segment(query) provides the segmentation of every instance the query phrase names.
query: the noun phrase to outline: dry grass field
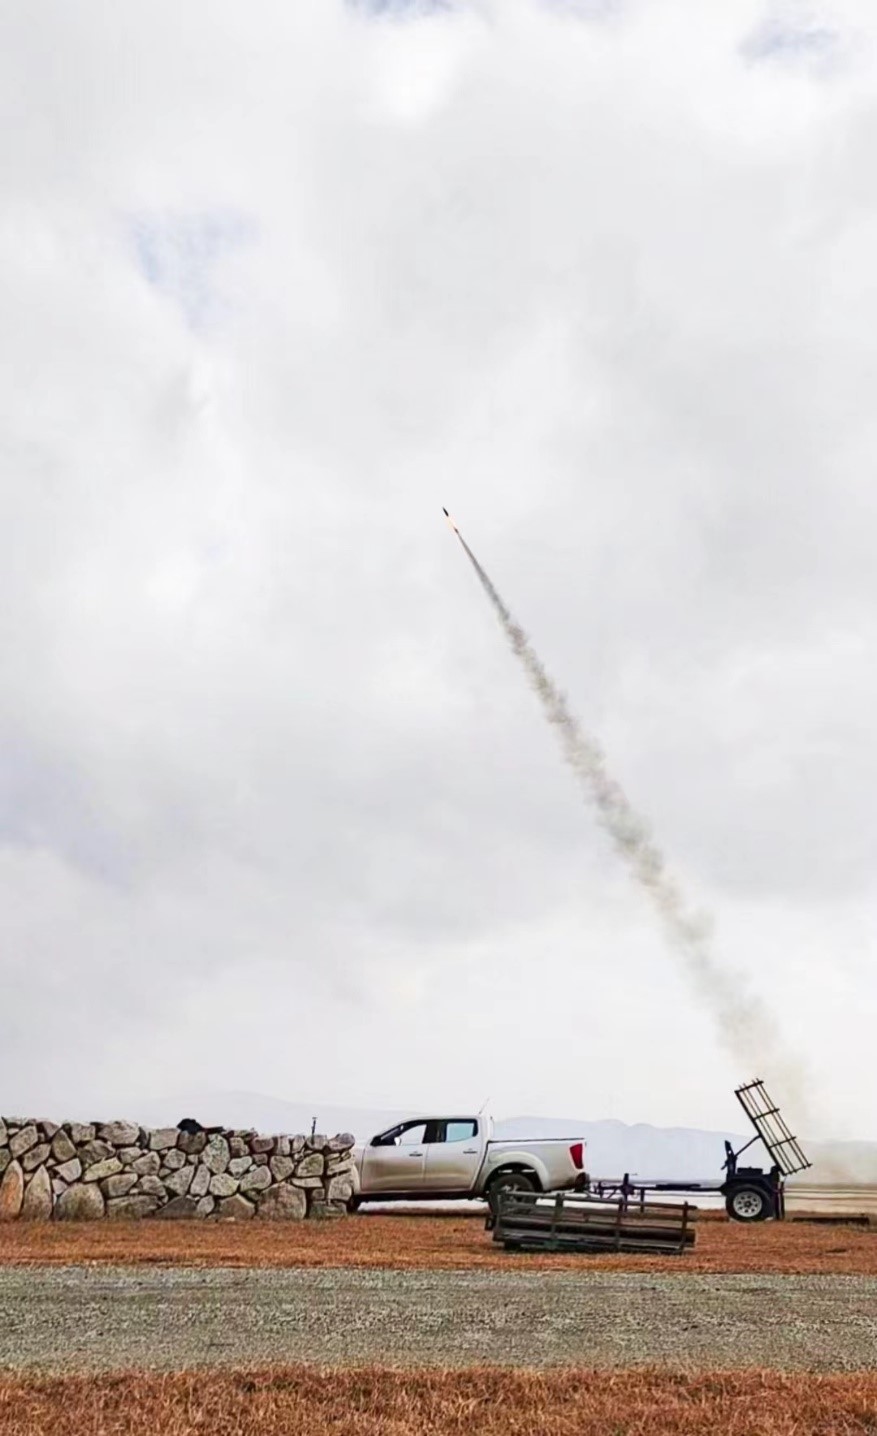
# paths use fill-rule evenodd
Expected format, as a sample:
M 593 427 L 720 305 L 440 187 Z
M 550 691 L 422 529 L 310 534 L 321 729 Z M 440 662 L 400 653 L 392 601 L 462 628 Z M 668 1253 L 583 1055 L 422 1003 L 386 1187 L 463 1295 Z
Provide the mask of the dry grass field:
M 534 1372 L 475 1370 L 464 1372 L 396 1372 L 374 1368 L 331 1372 L 302 1368 L 154 1375 L 126 1374 L 46 1379 L 0 1377 L 0 1436 L 28 1436 L 49 1431 L 55 1436 L 136 1436 L 149 1431 L 168 1436 L 278 1436 L 298 1431 L 317 1436 L 523 1436 L 708 1436 L 732 1431 L 735 1436 L 871 1436 L 877 1431 L 877 1373 L 847 1376 L 791 1376 L 768 1372 L 690 1375 L 662 1371 Z
M 12 1223 L 0 1227 L 0 1265 L 89 1263 L 248 1267 L 351 1267 L 389 1269 L 605 1270 L 680 1273 L 848 1274 L 877 1276 L 877 1230 L 843 1225 L 810 1225 L 793 1221 L 744 1226 L 719 1218 L 701 1220 L 695 1251 L 680 1257 L 509 1254 L 491 1241 L 481 1216 L 365 1215 L 326 1222 L 290 1223 L 164 1223 L 157 1221 L 106 1223 Z
M 750 1369 L 682 1371 L 682 1345 L 669 1370 L 646 1366 L 595 1370 L 456 1367 L 450 1359 L 426 1370 L 423 1359 L 402 1371 L 392 1346 L 373 1356 L 381 1365 L 249 1367 L 264 1356 L 242 1354 L 209 1370 L 135 1371 L 49 1376 L 33 1372 L 0 1371 L 0 1436 L 134 1436 L 146 1431 L 168 1436 L 280 1436 L 298 1430 L 314 1436 L 612 1436 L 877 1436 L 877 1369 L 839 1374 Z M 375 1272 L 534 1271 L 767 1274 L 877 1276 L 877 1229 L 790 1221 L 745 1227 L 704 1213 L 695 1251 L 683 1257 L 509 1255 L 493 1243 L 480 1215 L 378 1214 L 314 1223 L 12 1223 L 0 1227 L 0 1266 L 108 1266 L 359 1269 Z M 733 1367 L 745 1365 L 735 1346 Z M 703 1368 L 723 1364 L 711 1357 Z

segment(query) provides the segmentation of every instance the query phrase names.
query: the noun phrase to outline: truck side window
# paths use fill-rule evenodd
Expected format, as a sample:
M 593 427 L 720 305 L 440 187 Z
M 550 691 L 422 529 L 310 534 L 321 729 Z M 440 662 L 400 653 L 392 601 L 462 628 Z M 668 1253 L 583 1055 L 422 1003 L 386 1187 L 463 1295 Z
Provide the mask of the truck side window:
M 470 1120 L 468 1121 L 449 1121 L 446 1125 L 446 1133 L 445 1140 L 449 1143 L 470 1140 L 477 1136 L 477 1122 Z
M 382 1146 L 418 1145 L 424 1141 L 426 1125 L 423 1121 L 414 1123 L 402 1124 L 374 1138 L 371 1145 L 375 1147 Z
M 422 1122 L 415 1124 L 402 1129 L 397 1145 L 406 1146 L 415 1146 L 423 1144 L 425 1139 L 426 1124 Z

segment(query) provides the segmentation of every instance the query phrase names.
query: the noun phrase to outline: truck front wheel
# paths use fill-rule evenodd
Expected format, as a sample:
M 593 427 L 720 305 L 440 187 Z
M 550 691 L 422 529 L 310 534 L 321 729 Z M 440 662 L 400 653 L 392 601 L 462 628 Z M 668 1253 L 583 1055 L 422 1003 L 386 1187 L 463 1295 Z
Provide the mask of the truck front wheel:
M 772 1215 L 772 1204 L 768 1192 L 758 1185 L 741 1185 L 728 1192 L 726 1198 L 726 1210 L 732 1219 L 742 1222 L 752 1222 L 763 1221 Z
M 489 1182 L 486 1191 L 487 1199 L 491 1209 L 494 1213 L 498 1206 L 498 1197 L 501 1192 L 506 1191 L 534 1192 L 540 1190 L 538 1180 L 534 1174 L 523 1171 L 512 1171 L 498 1172 Z

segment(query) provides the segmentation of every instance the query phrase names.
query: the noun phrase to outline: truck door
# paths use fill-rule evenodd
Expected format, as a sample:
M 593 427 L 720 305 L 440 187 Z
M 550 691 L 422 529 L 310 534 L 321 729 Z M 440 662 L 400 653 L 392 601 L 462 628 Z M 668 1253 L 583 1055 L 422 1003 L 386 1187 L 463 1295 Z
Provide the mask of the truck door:
M 427 1134 L 431 1139 L 426 1147 L 424 1189 L 439 1192 L 465 1192 L 472 1188 L 482 1160 L 483 1146 L 478 1119 L 449 1119 L 436 1124 L 436 1130 Z
M 378 1195 L 382 1193 L 411 1191 L 415 1194 L 421 1190 L 424 1181 L 426 1147 L 425 1143 L 427 1123 L 423 1119 L 399 1125 L 375 1137 L 364 1152 L 361 1179 L 362 1195 Z

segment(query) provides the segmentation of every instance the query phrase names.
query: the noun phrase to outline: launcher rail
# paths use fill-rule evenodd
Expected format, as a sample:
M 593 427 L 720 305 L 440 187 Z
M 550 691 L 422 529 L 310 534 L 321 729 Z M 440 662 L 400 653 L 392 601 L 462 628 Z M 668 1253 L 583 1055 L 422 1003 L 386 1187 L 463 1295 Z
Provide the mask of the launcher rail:
M 499 1194 L 496 1213 L 487 1218 L 487 1227 L 493 1231 L 493 1240 L 509 1250 L 562 1252 L 618 1252 L 668 1254 L 681 1254 L 694 1246 L 696 1238 L 695 1226 L 698 1209 L 689 1203 L 628 1202 L 624 1199 L 612 1200 L 579 1193 L 561 1192 L 545 1195 L 533 1192 L 505 1191 Z

